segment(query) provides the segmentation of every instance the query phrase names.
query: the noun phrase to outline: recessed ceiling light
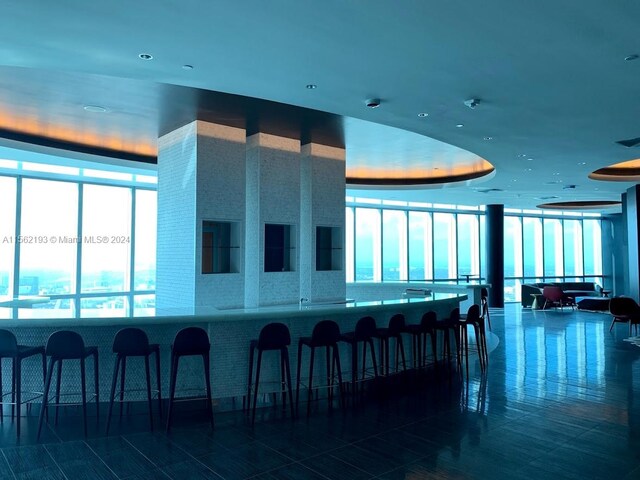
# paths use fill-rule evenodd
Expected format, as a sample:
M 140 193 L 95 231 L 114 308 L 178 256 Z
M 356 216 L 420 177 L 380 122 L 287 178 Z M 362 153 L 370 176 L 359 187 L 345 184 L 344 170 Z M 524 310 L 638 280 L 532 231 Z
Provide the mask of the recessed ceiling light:
M 639 58 L 639 55 L 635 54 L 630 55 L 626 56 L 624 60 L 627 61 L 631 61 L 635 60 Z
M 532 168 L 526 168 L 525 171 L 532 171 Z
M 524 158 L 528 156 L 525 154 L 518 154 L 517 157 L 520 158 Z
M 149 54 L 143 53 L 142 53 L 138 55 L 140 59 L 147 60 L 152 60 L 153 58 L 153 56 Z
M 528 159 L 527 157 L 527 161 L 533 161 L 534 160 L 533 157 L 529 157 Z
M 558 176 L 561 174 L 558 172 L 554 172 L 553 174 L 554 176 Z
M 192 65 L 186 64 L 182 66 L 182 69 L 185 70 L 193 70 L 194 68 L 194 66 Z
M 485 136 L 484 139 L 486 141 L 494 140 L 493 139 L 493 137 L 489 136 Z
M 82 108 L 86 111 L 94 113 L 104 113 L 108 111 L 108 109 L 102 106 L 96 105 L 86 105 Z
M 317 87 L 317 85 L 315 84 L 308 84 L 307 83 L 306 88 L 311 90 L 312 89 L 316 89 Z
M 419 116 L 417 117 L 425 118 L 423 117 L 428 117 L 429 114 L 424 112 L 423 112 L 416 114 Z
M 579 162 L 578 165 L 586 165 L 586 162 Z
M 464 127 L 464 124 L 458 124 L 457 123 L 456 128 L 460 128 Z

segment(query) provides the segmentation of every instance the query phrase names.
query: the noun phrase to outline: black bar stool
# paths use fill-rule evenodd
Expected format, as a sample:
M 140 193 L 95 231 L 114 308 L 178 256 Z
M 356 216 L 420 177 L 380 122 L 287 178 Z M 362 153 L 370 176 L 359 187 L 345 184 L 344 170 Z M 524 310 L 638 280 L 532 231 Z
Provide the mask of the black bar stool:
M 374 371 L 374 378 L 378 378 L 378 371 L 373 342 L 373 337 L 376 333 L 377 328 L 374 317 L 366 316 L 358 320 L 354 331 L 342 334 L 340 341 L 347 343 L 351 346 L 352 354 L 352 390 L 355 395 L 356 389 L 356 383 L 358 379 L 358 345 L 361 341 L 363 344 L 362 381 L 366 379 L 366 359 L 367 345 L 370 345 L 370 356 Z
M 206 386 L 206 398 L 201 397 L 195 398 L 188 398 L 187 401 L 206 400 L 207 404 L 207 410 L 210 417 L 211 428 L 214 428 L 214 422 L 212 398 L 211 393 L 210 370 L 210 348 L 211 346 L 208 334 L 204 329 L 197 327 L 188 327 L 179 331 L 175 337 L 171 349 L 170 392 L 166 431 L 170 431 L 173 406 L 175 399 L 175 394 L 179 361 L 181 357 L 190 356 L 201 356 L 203 361 L 205 382 Z
M 120 417 L 122 416 L 122 412 L 124 400 L 127 357 L 144 357 L 146 380 L 146 387 L 149 411 L 149 415 L 150 429 L 153 430 L 152 400 L 149 359 L 150 355 L 155 354 L 156 380 L 157 384 L 158 404 L 161 419 L 162 417 L 161 381 L 160 378 L 160 349 L 158 344 L 149 344 L 148 338 L 145 332 L 138 328 L 127 328 L 119 330 L 114 338 L 113 351 L 116 355 L 115 364 L 109 401 L 109 407 L 106 428 L 106 433 L 109 433 L 110 424 L 112 413 L 114 399 L 116 395 L 116 387 L 118 375 L 120 372 Z
M 289 330 L 287 326 L 281 323 L 271 323 L 264 326 L 261 330 L 258 340 L 251 340 L 250 345 L 249 372 L 247 396 L 247 405 L 251 408 L 251 393 L 253 389 L 252 423 L 255 423 L 255 418 L 259 385 L 262 357 L 263 352 L 268 351 L 280 351 L 281 382 L 281 388 L 283 403 L 283 407 L 286 408 L 286 394 L 284 386 L 286 382 L 290 405 L 292 419 L 295 416 L 292 389 L 288 347 L 291 343 L 291 339 Z M 255 386 L 253 384 L 253 367 L 255 350 L 258 351 Z
M 437 368 L 437 343 L 436 330 L 437 314 L 433 311 L 429 311 L 422 316 L 420 324 L 411 324 L 406 326 L 404 331 L 412 336 L 412 347 L 414 366 L 416 368 L 426 367 L 427 335 L 430 336 L 434 363 Z
M 488 301 L 488 289 L 483 287 L 481 290 L 481 304 L 482 310 L 481 317 L 484 321 L 485 317 L 490 331 L 492 330 L 489 310 Z
M 468 312 L 465 318 L 460 318 L 458 322 L 459 334 L 458 332 L 459 342 L 459 364 L 464 359 L 467 377 L 469 373 L 469 350 L 468 327 L 473 326 L 476 339 L 476 349 L 478 354 L 481 371 L 485 373 L 488 361 L 488 355 L 484 322 L 480 315 L 480 306 L 476 304 L 469 306 Z
M 83 339 L 78 333 L 71 331 L 56 331 L 49 336 L 46 347 L 46 356 L 50 358 L 45 383 L 42 406 L 39 419 L 37 438 L 40 438 L 45 412 L 50 405 L 49 394 L 54 368 L 57 362 L 57 381 L 55 399 L 55 426 L 58 421 L 58 407 L 66 405 L 77 405 L 77 403 L 60 404 L 60 393 L 63 360 L 80 360 L 81 390 L 84 432 L 87 436 L 87 422 L 86 405 L 87 401 L 86 388 L 86 378 L 85 359 L 93 355 L 94 362 L 94 379 L 95 393 L 91 396 L 96 402 L 96 418 L 99 419 L 99 384 L 98 351 L 96 346 L 85 347 Z
M 13 407 L 15 404 L 17 422 L 16 426 L 17 436 L 20 437 L 20 423 L 22 399 L 22 360 L 35 355 L 42 355 L 43 379 L 43 384 L 46 377 L 46 363 L 45 350 L 44 346 L 31 347 L 29 346 L 18 345 L 16 338 L 12 332 L 5 330 L 0 330 L 0 421 L 3 421 L 3 407 L 5 403 L 10 403 L 12 406 L 12 418 L 13 416 Z M 2 389 L 2 359 L 7 358 L 12 359 L 12 388 L 10 393 L 3 394 Z M 5 402 L 3 396 L 11 394 L 11 402 Z M 29 402 L 41 396 L 38 392 L 37 396 L 26 401 Z
M 460 317 L 459 308 L 455 307 L 451 312 L 448 318 L 435 322 L 434 327 L 436 332 L 442 332 L 443 339 L 442 360 L 445 361 L 445 359 L 450 366 L 451 358 L 451 334 L 453 334 L 456 347 L 456 361 L 458 366 L 460 366 L 459 343 L 459 328 L 458 324 Z
M 400 353 L 402 357 L 403 370 L 406 371 L 406 361 L 402 334 L 406 329 L 405 318 L 403 314 L 394 314 L 391 318 L 387 328 L 377 328 L 373 336 L 379 340 L 379 347 L 380 360 L 379 365 L 384 372 L 385 376 L 389 376 L 390 370 L 390 361 L 389 357 L 390 343 L 390 339 L 395 339 L 395 369 L 394 373 L 398 373 L 399 361 L 398 354 Z
M 316 324 L 313 329 L 311 337 L 303 337 L 299 339 L 298 348 L 297 374 L 296 397 L 296 410 L 298 410 L 300 385 L 301 381 L 302 347 L 305 345 L 310 347 L 311 351 L 309 367 L 308 388 L 308 396 L 307 415 L 310 411 L 312 395 L 312 388 L 315 348 L 326 347 L 326 364 L 328 395 L 329 402 L 331 403 L 334 379 L 337 374 L 341 405 L 344 405 L 344 395 L 339 353 L 337 342 L 340 340 L 340 331 L 337 323 L 330 320 L 323 320 Z

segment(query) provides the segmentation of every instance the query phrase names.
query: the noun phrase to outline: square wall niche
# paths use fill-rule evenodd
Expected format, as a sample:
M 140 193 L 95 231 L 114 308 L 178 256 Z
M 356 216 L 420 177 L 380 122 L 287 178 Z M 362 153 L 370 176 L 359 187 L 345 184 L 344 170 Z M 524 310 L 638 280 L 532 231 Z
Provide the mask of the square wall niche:
M 343 252 L 341 231 L 340 227 L 316 226 L 316 271 L 340 271 L 343 267 Z
M 291 225 L 281 224 L 265 224 L 264 239 L 264 272 L 286 272 L 295 270 L 295 227 Z
M 203 221 L 202 230 L 202 274 L 238 273 L 240 264 L 239 259 L 240 255 L 239 236 L 240 227 L 239 222 L 207 221 Z

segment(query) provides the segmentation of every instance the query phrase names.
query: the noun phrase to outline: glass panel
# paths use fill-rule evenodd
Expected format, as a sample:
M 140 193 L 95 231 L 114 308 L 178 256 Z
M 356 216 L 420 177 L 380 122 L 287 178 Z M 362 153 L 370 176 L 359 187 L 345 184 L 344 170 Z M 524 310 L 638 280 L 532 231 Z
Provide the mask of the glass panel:
M 134 296 L 134 316 L 155 316 L 155 295 L 150 294 L 148 295 L 138 295 Z
M 383 281 L 404 280 L 408 280 L 407 269 L 407 215 L 405 211 L 387 210 L 383 210 Z
M 22 308 L 18 310 L 18 318 L 22 319 L 37 318 L 74 318 L 75 314 L 75 303 L 73 299 L 67 298 L 52 298 L 49 302 L 41 304 L 34 305 L 33 308 Z
M 355 281 L 381 281 L 381 215 L 379 210 L 375 209 L 361 208 L 356 208 L 356 225 L 355 252 L 356 254 Z
M 467 275 L 474 279 L 478 279 L 480 273 L 479 264 L 479 224 L 478 215 L 458 214 L 458 277 L 462 278 Z
M 99 297 L 83 298 L 80 300 L 81 306 L 80 318 L 109 317 L 124 317 L 128 310 L 127 305 L 128 303 L 126 297 L 122 296 L 112 296 L 110 297 Z
M 78 185 L 74 183 L 44 180 L 24 179 L 22 183 L 22 207 L 20 255 L 20 294 L 26 295 L 39 293 L 45 295 L 75 293 L 77 246 L 78 241 L 77 234 Z
M 0 296 L 13 295 L 13 277 L 14 259 L 16 239 L 15 237 L 16 203 L 16 179 L 9 177 L 0 177 L 0 220 Z M 11 309 L 0 308 L 0 316 L 4 313 L 10 313 Z M 8 316 L 3 316 L 3 318 L 8 318 Z
M 504 302 L 519 302 L 521 295 L 521 280 L 517 279 L 510 279 L 504 281 Z
M 504 273 L 505 277 L 521 277 L 523 269 L 522 266 L 522 235 L 521 218 L 512 216 L 504 216 Z M 505 300 L 507 295 L 505 290 Z
M 155 290 L 156 266 L 156 254 L 157 192 L 148 190 L 135 190 L 136 200 L 135 225 L 135 235 L 134 290 Z
M 345 269 L 346 273 L 346 282 L 354 282 L 354 208 L 346 208 L 345 235 L 345 257 L 346 265 Z
M 541 277 L 543 274 L 543 249 L 542 220 L 539 218 L 523 217 L 523 243 L 524 265 L 523 273 L 525 277 Z
M 432 232 L 432 223 L 431 214 L 424 212 L 417 212 L 411 211 L 409 214 L 409 279 L 417 281 L 430 280 L 433 278 Z
M 131 216 L 131 188 L 91 185 L 84 185 L 83 199 L 82 233 L 83 237 L 82 250 L 82 293 L 100 292 L 129 291 Z
M 434 235 L 434 280 L 455 279 L 457 275 L 456 256 L 456 237 L 455 218 L 453 214 L 447 213 L 434 213 L 433 219 L 434 223 L 433 231 Z
M 602 275 L 602 255 L 601 224 L 599 220 L 584 219 L 583 224 L 584 250 L 584 273 L 587 275 Z M 598 283 L 602 283 L 600 279 Z
M 563 276 L 563 252 L 562 225 L 560 219 L 554 219 L 544 218 L 544 273 L 545 277 Z
M 564 272 L 565 276 L 573 275 L 582 276 L 584 271 L 583 266 L 582 237 L 582 226 L 580 220 L 564 220 Z

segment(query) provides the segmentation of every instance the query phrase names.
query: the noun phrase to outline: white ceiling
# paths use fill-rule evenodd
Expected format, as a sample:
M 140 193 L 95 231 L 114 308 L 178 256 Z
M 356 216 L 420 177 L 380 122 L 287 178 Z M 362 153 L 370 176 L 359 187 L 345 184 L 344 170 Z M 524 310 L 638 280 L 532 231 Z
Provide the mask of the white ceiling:
M 0 20 L 0 65 L 104 75 L 194 87 L 271 100 L 374 122 L 426 136 L 458 146 L 491 162 L 497 168 L 494 177 L 474 187 L 504 191 L 480 194 L 469 185 L 409 192 L 413 200 L 471 204 L 502 203 L 509 207 L 534 208 L 540 197 L 558 196 L 560 200 L 619 200 L 622 192 L 633 184 L 592 181 L 586 176 L 595 169 L 640 157 L 640 148 L 625 148 L 614 142 L 640 136 L 640 60 L 625 61 L 625 57 L 640 53 L 640 2 L 633 0 L 565 2 L 546 0 L 532 2 L 448 0 L 322 0 L 248 0 L 229 2 L 206 0 L 113 0 L 92 3 L 85 0 L 4 0 Z M 398 159 L 415 149 L 395 141 Z M 366 108 L 365 99 L 375 97 L 382 99 L 379 109 Z M 482 101 L 473 111 L 463 104 L 471 97 Z M 153 54 L 153 61 L 139 60 L 139 53 Z M 383 190 L 383 194 L 400 199 L 400 193 Z M 377 137 L 384 150 L 385 135 Z M 571 191 L 562 188 L 569 184 L 578 186 Z M 430 114 L 424 119 L 416 115 L 422 111 Z

